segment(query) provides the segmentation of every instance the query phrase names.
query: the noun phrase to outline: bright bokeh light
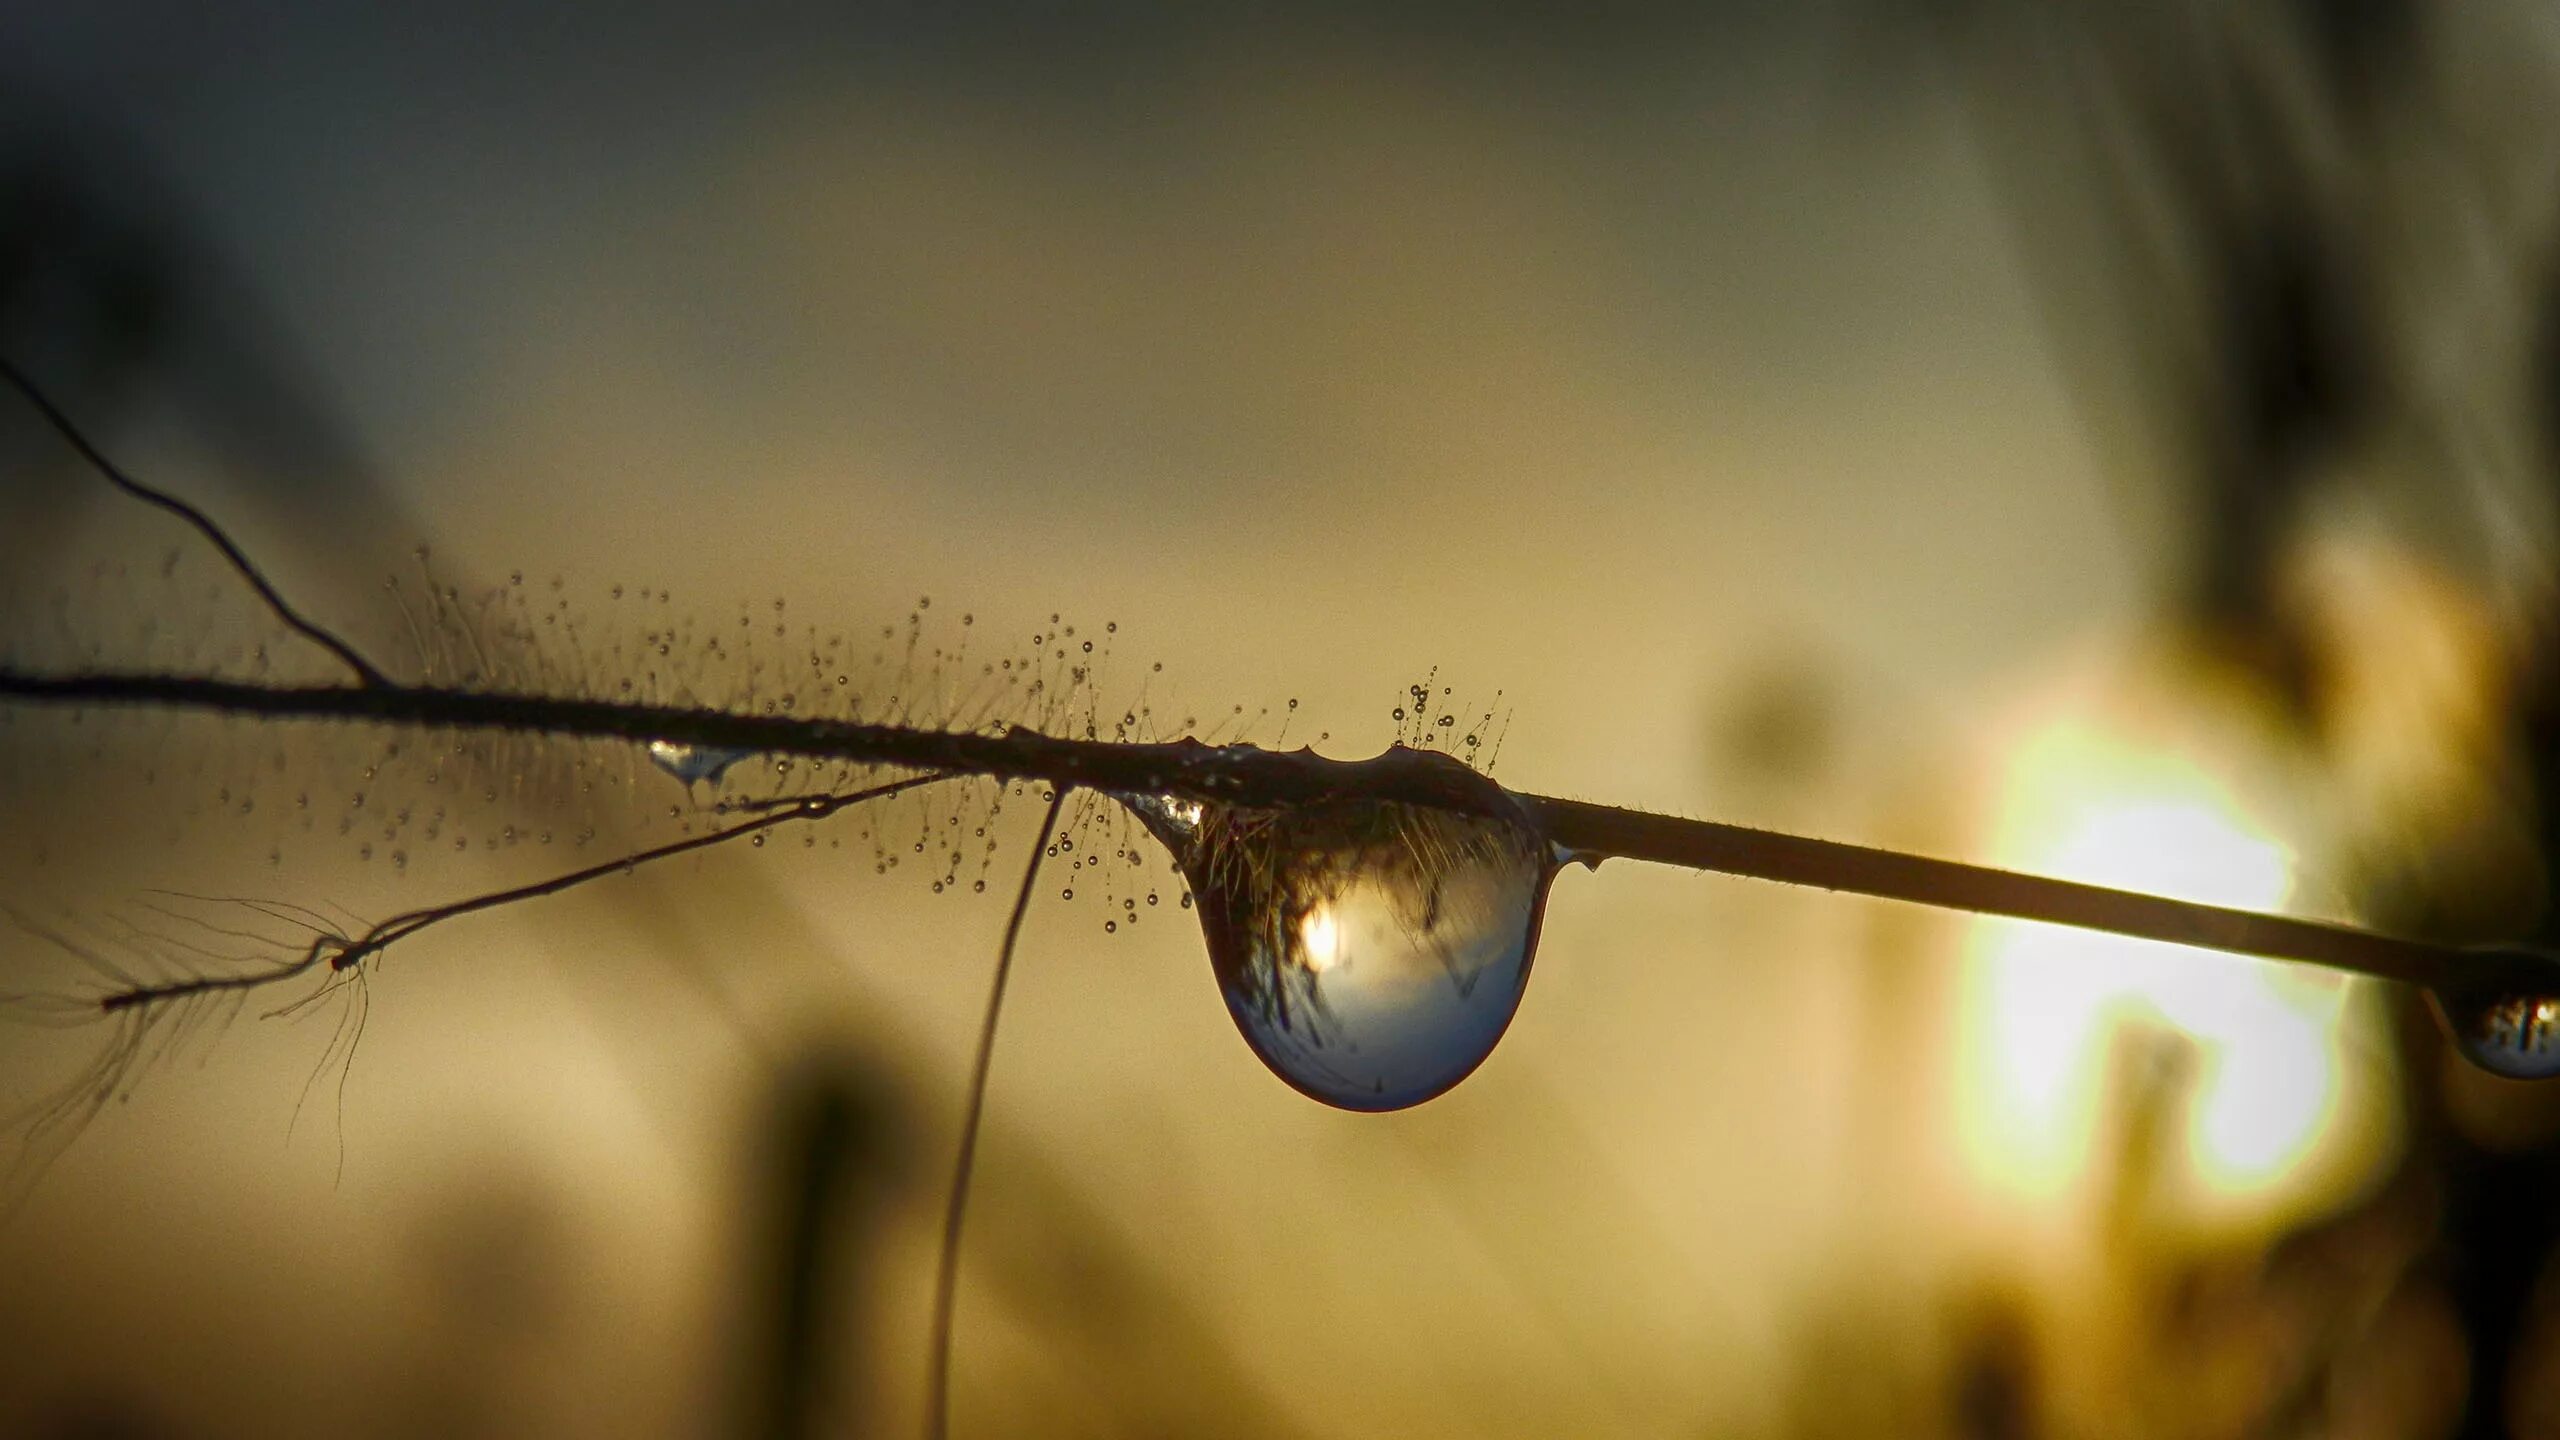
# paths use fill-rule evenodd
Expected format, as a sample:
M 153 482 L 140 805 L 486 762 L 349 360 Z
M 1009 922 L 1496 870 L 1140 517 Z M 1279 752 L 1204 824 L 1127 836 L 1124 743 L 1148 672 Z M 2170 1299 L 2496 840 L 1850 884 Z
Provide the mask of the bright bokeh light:
M 2348 981 L 2330 973 L 2024 922 L 1983 921 L 1969 943 L 1961 1120 L 1969 1162 L 1984 1181 L 2029 1199 L 2051 1200 L 2090 1182 L 2122 1135 L 2131 1087 L 2158 1083 L 2183 1088 L 2161 1097 L 2151 1163 L 2197 1200 L 2258 1212 L 2279 1207 L 2303 1166 L 2340 1128 Z M 1994 846 L 2003 865 L 2234 907 L 2281 909 L 2291 890 L 2292 855 L 2221 783 L 2185 758 L 2128 744 L 2084 724 L 2056 723 L 2037 733 L 2014 754 Z

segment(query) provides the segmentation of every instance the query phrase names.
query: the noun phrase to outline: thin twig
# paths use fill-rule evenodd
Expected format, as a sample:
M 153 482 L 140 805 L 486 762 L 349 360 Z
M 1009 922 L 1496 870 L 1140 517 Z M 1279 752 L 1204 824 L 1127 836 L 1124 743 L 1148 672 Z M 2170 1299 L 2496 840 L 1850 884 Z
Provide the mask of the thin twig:
M 947 1434 L 951 1351 L 959 1256 L 976 1148 L 990 1076 L 994 1043 L 1019 934 L 1036 886 L 1039 868 L 1069 792 L 1064 786 L 1054 792 L 1031 850 L 1019 892 L 1008 919 L 993 975 L 974 1060 L 952 1184 L 947 1198 L 931 1321 L 931 1353 L 928 1372 L 927 1433 L 931 1440 L 942 1440 Z
M 360 938 L 325 933 L 314 938 L 297 958 L 267 969 L 238 975 L 200 976 L 178 981 L 130 986 L 101 997 L 97 1007 L 106 1013 L 157 1006 L 201 994 L 252 989 L 293 979 L 326 961 L 331 971 L 343 971 L 381 953 L 393 944 L 443 921 L 525 900 L 541 898 L 649 863 L 706 848 L 789 823 L 821 820 L 849 806 L 886 797 L 945 777 L 927 774 L 847 792 L 801 798 L 755 820 L 671 842 L 543 880 L 450 903 L 403 912 L 370 927 Z
M 5 378 L 94 470 L 125 494 L 180 518 L 218 550 L 281 622 L 321 647 L 346 666 L 360 686 L 389 686 L 389 678 L 344 640 L 302 615 L 269 583 L 265 576 L 219 525 L 187 501 L 136 480 L 119 468 L 16 364 L 0 356 L 0 378 Z

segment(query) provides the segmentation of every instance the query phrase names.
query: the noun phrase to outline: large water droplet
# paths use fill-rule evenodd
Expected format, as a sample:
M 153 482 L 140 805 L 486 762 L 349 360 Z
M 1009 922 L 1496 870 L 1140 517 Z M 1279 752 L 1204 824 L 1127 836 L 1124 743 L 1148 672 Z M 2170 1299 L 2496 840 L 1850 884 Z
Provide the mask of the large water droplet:
M 1232 1017 L 1253 1051 L 1283 1080 L 1314 1099 L 1359 1112 L 1402 1109 L 1438 1096 L 1474 1071 L 1502 1037 L 1525 990 L 1553 864 L 1548 844 L 1524 821 L 1358 797 L 1270 808 L 1122 797 L 1175 854 L 1192 890 L 1213 969 Z
M 749 757 L 753 752 L 746 750 L 684 744 L 659 739 L 648 742 L 647 754 L 653 764 L 689 787 L 698 783 L 717 784 L 728 769 Z
M 2508 983 L 2439 987 L 2429 993 L 2434 1009 L 2457 1049 L 2467 1060 L 2491 1073 L 2510 1079 L 2544 1079 L 2560 1076 L 2560 958 L 2520 947 L 2482 947 L 2479 953 L 2510 965 L 2550 969 L 2553 983 L 2546 990 Z

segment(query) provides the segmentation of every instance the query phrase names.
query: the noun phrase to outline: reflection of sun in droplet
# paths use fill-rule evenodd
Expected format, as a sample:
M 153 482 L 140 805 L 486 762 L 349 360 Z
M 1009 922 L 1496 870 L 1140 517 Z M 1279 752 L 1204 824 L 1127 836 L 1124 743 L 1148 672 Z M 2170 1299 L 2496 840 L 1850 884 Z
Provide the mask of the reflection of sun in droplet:
M 1320 905 L 1308 912 L 1300 922 L 1300 941 L 1305 963 L 1310 971 L 1320 974 L 1330 970 L 1340 959 L 1340 937 L 1338 923 L 1329 905 Z

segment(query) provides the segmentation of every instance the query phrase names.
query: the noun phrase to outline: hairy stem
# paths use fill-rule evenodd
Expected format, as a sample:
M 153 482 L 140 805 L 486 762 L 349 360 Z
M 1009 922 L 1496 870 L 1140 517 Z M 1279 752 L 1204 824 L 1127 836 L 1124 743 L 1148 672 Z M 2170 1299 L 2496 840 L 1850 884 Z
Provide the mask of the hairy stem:
M 1397 748 L 1368 761 L 1335 761 L 1305 751 L 1274 752 L 1247 745 L 1080 741 L 1022 729 L 980 733 L 582 699 L 406 686 L 278 687 L 192 676 L 110 672 L 44 675 L 0 668 L 0 699 L 60 705 L 147 706 L 267 716 L 677 743 L 904 768 L 1243 805 L 1289 805 L 1349 795 L 1523 820 L 1560 849 L 1582 859 L 1622 857 L 2318 965 L 2414 984 L 2506 984 L 2529 989 L 2554 989 L 2551 967 L 2520 951 L 2487 954 L 2294 918 L 2242 911 L 1831 841 L 1505 790 L 1446 755 Z

